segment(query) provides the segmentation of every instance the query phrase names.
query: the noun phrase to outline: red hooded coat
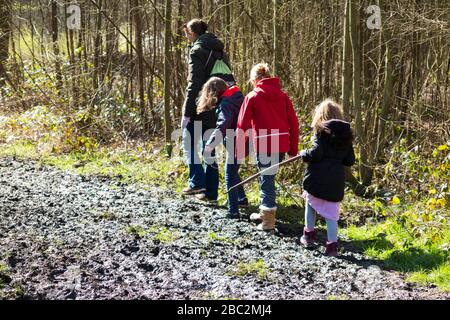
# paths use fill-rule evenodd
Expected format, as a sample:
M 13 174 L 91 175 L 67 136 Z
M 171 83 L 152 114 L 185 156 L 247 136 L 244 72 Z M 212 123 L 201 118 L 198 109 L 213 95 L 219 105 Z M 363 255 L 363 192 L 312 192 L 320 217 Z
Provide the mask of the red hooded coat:
M 299 132 L 299 122 L 291 101 L 289 97 L 281 88 L 279 78 L 267 78 L 259 81 L 254 90 L 247 95 L 241 107 L 238 119 L 237 130 L 236 148 L 237 158 L 241 159 L 245 157 L 245 142 L 248 133 L 247 130 L 252 129 L 253 141 L 256 153 L 283 153 L 287 152 L 290 156 L 294 156 L 298 154 Z

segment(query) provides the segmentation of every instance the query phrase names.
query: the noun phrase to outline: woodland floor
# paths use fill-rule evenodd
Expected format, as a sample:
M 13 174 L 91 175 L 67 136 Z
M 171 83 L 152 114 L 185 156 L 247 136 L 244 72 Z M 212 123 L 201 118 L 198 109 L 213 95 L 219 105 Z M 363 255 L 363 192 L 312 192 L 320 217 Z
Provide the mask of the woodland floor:
M 278 222 L 278 232 L 271 234 L 258 232 L 245 213 L 241 221 L 225 219 L 226 209 L 208 204 L 151 186 L 131 185 L 99 176 L 81 176 L 69 173 L 32 161 L 21 161 L 3 157 L 0 161 L 0 299 L 278 299 L 449 299 L 450 295 L 434 288 L 405 282 L 402 274 L 386 270 L 378 262 L 367 259 L 347 242 L 342 242 L 341 255 L 337 258 L 324 257 L 322 245 L 312 250 L 306 250 L 299 245 L 299 237 L 302 226 Z M 322 232 L 320 242 L 325 240 Z

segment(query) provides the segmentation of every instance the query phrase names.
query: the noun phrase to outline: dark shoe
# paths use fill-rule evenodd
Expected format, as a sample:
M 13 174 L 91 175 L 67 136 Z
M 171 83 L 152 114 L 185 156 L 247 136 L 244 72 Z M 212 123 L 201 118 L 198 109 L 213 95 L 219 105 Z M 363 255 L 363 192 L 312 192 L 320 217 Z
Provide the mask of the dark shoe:
M 205 192 L 205 189 L 203 188 L 194 188 L 188 187 L 182 190 L 183 194 L 187 195 L 191 195 L 203 193 Z
M 300 240 L 301 243 L 304 247 L 309 248 L 313 246 L 314 246 L 315 242 L 317 239 L 317 232 L 316 230 L 310 231 L 306 231 L 306 228 L 304 228 L 303 235 Z
M 240 214 L 238 213 L 227 213 L 226 218 L 231 219 L 240 219 Z
M 330 242 L 332 243 L 327 242 L 326 244 L 326 248 L 325 255 L 327 256 L 331 256 L 335 257 L 338 256 L 338 243 L 336 242 Z
M 195 197 L 200 200 L 203 201 L 213 203 L 217 203 L 217 200 L 214 200 L 207 197 L 205 193 L 199 193 L 201 194 L 196 194 Z
M 249 207 L 249 203 L 247 198 L 243 198 L 245 199 L 239 200 L 239 204 L 238 202 L 240 208 L 247 208 Z

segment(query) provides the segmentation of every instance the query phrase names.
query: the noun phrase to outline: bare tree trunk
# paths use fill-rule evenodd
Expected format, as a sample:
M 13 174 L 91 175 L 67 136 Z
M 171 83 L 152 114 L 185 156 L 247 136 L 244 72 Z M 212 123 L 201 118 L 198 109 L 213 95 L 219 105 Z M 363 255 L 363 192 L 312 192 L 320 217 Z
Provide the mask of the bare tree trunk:
M 166 146 L 165 146 L 167 154 L 170 157 L 172 153 L 172 140 L 171 142 L 172 126 L 170 112 L 170 90 L 171 64 L 170 60 L 171 36 L 172 9 L 171 4 L 171 0 L 166 0 L 165 5 L 165 26 L 164 49 L 164 54 L 165 58 L 164 63 L 164 108 L 165 130 L 165 140 Z
M 10 18 L 11 20 L 11 11 L 10 0 L 0 0 L 0 15 L 3 19 L 0 19 L 0 86 L 3 86 L 8 78 L 6 63 L 9 57 L 9 45 L 11 33 Z
M 149 125 L 147 119 L 147 113 L 145 108 L 144 81 L 143 52 L 142 29 L 142 12 L 139 0 L 133 0 L 134 6 L 133 11 L 133 15 L 135 26 L 135 46 L 137 53 L 137 64 L 136 62 L 137 74 L 139 101 L 140 113 L 144 130 L 148 133 L 149 129 Z
M 179 45 L 182 41 L 182 37 L 181 30 L 183 22 L 182 20 L 184 9 L 184 5 L 183 0 L 178 1 L 177 25 L 176 42 L 177 44 L 175 52 L 175 56 L 176 62 L 175 61 L 176 69 L 176 93 L 177 91 L 176 100 L 176 108 L 175 117 L 176 119 L 181 117 L 182 110 L 182 105 L 184 98 L 183 94 L 185 85 L 183 79 L 185 79 L 184 72 L 184 65 L 182 61 L 182 57 L 181 46 Z
M 52 32 L 52 37 L 53 51 L 55 58 L 55 69 L 57 84 L 57 88 L 61 90 L 62 84 L 62 77 L 59 57 L 60 53 L 58 39 L 59 35 L 58 34 L 58 6 L 57 1 L 53 0 L 52 0 L 51 5 L 51 10 Z
M 351 81 L 352 73 L 351 64 L 352 54 L 352 50 L 350 38 L 350 23 L 349 25 L 350 17 L 350 0 L 346 0 L 345 7 L 345 14 L 344 31 L 343 44 L 342 67 L 342 103 L 345 116 L 347 120 L 350 120 L 350 102 L 352 91 L 352 79 Z
M 380 133 L 379 148 L 375 159 L 377 159 L 380 152 L 384 149 L 385 143 L 385 130 L 389 109 L 391 106 L 393 94 L 393 53 L 391 33 L 388 26 L 383 26 L 382 34 L 384 39 L 385 47 L 385 68 L 384 73 L 385 77 L 384 86 L 382 105 L 379 122 L 380 130 L 379 128 Z
M 280 75 L 281 70 L 282 58 L 282 48 L 280 42 L 280 23 L 278 15 L 279 15 L 279 9 L 280 7 L 279 0 L 273 0 L 273 52 L 274 50 L 273 59 L 273 67 L 274 69 L 273 74 L 276 75 Z
M 368 164 L 367 143 L 364 133 L 362 123 L 361 96 L 361 46 L 359 30 L 361 30 L 360 27 L 359 1 L 355 0 L 350 0 L 350 35 L 353 57 L 353 104 L 355 113 L 356 131 L 356 137 L 360 147 L 360 172 L 363 185 L 369 185 L 372 177 L 372 171 Z
M 118 61 L 119 50 L 118 39 L 118 33 L 114 25 L 111 22 L 107 23 L 106 38 L 106 69 L 104 73 L 104 77 L 102 81 L 108 83 L 109 81 L 109 89 L 110 91 L 113 82 L 112 75 L 112 70 L 114 65 L 117 65 Z M 109 10 L 111 18 L 115 21 L 117 21 L 119 17 L 119 0 L 108 1 L 108 6 L 110 6 L 110 10 Z
M 231 40 L 231 1 L 229 0 L 225 0 L 225 6 L 226 4 L 225 13 L 225 48 L 226 52 L 229 52 L 231 57 L 230 47 L 232 45 L 230 44 Z
M 202 18 L 204 14 L 203 11 L 203 9 L 202 0 L 197 0 L 197 6 L 198 18 Z
M 97 11 L 96 30 L 96 34 L 94 48 L 94 83 L 93 81 L 94 90 L 97 91 L 99 87 L 99 77 L 100 79 L 99 73 L 100 75 L 99 57 L 101 53 L 101 34 L 102 20 L 103 0 L 99 0 L 98 4 L 99 6 L 98 10 Z

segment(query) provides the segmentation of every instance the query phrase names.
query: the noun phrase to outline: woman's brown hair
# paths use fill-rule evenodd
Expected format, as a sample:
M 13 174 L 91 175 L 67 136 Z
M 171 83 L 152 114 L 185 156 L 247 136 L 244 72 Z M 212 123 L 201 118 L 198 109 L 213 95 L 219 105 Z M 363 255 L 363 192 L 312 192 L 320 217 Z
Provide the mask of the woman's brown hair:
M 203 20 L 199 19 L 193 19 L 191 20 L 183 26 L 183 29 L 187 29 L 189 32 L 194 33 L 198 35 L 202 35 L 203 34 L 207 31 L 208 27 L 208 26 Z
M 216 77 L 211 77 L 203 86 L 201 92 L 200 90 L 197 106 L 197 113 L 201 114 L 200 113 L 212 110 L 216 107 L 219 99 L 228 88 L 226 82 L 220 78 Z

